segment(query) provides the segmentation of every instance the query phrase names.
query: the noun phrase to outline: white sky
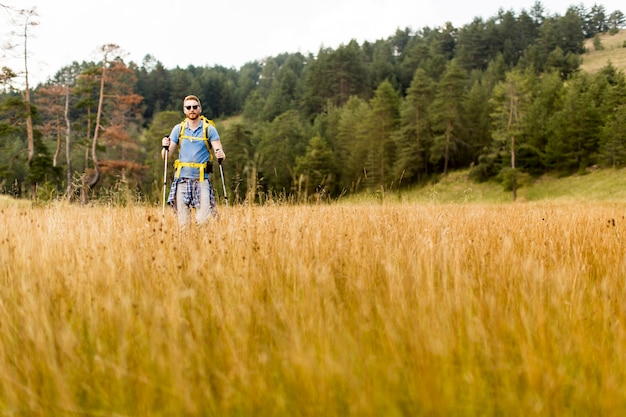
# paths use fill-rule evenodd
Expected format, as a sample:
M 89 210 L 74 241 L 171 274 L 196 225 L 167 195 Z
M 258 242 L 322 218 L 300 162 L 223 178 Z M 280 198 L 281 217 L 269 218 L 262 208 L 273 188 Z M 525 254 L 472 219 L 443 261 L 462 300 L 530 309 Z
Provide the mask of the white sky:
M 141 64 L 145 55 L 151 54 L 167 68 L 220 65 L 239 69 L 244 63 L 287 52 L 316 53 L 320 47 L 336 48 L 354 39 L 360 43 L 388 38 L 399 28 L 417 30 L 427 26 L 434 28 L 450 22 L 457 27 L 470 23 L 476 16 L 485 19 L 495 16 L 500 8 L 518 13 L 532 7 L 536 0 L 483 0 L 479 1 L 437 0 L 320 0 L 301 2 L 294 0 L 223 0 L 219 2 L 204 2 L 200 0 L 189 2 L 154 0 L 110 0 L 99 2 L 84 0 L 0 0 L 0 4 L 21 8 L 37 7 L 39 25 L 31 28 L 29 42 L 29 65 L 31 86 L 43 82 L 63 67 L 75 61 L 98 61 L 103 57 L 98 51 L 103 44 L 117 44 L 126 53 L 125 60 Z M 546 15 L 564 15 L 569 5 L 582 5 L 589 10 L 594 4 L 604 5 L 608 15 L 618 9 L 626 13 L 623 0 L 578 1 L 574 0 L 541 1 Z M 5 45 L 9 39 L 8 33 L 11 29 L 4 11 L 0 10 L 0 44 Z M 23 69 L 23 62 L 3 55 L 0 66 L 7 65 L 16 71 Z

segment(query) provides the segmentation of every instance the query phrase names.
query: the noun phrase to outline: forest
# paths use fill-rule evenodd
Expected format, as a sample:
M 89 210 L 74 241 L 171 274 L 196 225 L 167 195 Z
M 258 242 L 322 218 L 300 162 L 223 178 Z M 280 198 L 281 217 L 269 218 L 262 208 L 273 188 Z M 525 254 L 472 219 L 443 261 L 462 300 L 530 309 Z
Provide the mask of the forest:
M 123 61 L 120 45 L 102 45 L 99 62 L 73 62 L 42 84 L 28 85 L 28 68 L 2 68 L 0 75 L 0 193 L 31 199 L 65 199 L 85 204 L 91 201 L 157 203 L 161 197 L 165 167 L 160 156 L 161 138 L 183 119 L 182 98 L 191 93 L 201 98 L 204 115 L 215 121 L 228 157 L 223 164 L 229 201 L 261 203 L 270 197 L 296 201 L 321 201 L 355 193 L 379 193 L 418 186 L 459 169 L 467 169 L 473 181 L 493 181 L 514 192 L 525 182 L 546 173 L 569 175 L 597 167 L 622 167 L 626 165 L 626 78 L 623 70 L 609 63 L 594 74 L 580 70 L 586 40 L 593 39 L 594 48 L 601 48 L 600 34 L 616 34 L 624 29 L 626 18 L 620 10 L 608 11 L 602 6 L 570 6 L 564 14 L 547 15 L 541 2 L 536 2 L 530 10 L 500 10 L 490 18 L 476 18 L 465 25 L 398 29 L 387 38 L 371 42 L 348 41 L 336 48 L 320 48 L 316 54 L 286 53 L 235 68 L 195 66 L 168 68 L 149 54 L 140 63 Z M 28 36 L 28 21 L 25 17 L 18 30 Z

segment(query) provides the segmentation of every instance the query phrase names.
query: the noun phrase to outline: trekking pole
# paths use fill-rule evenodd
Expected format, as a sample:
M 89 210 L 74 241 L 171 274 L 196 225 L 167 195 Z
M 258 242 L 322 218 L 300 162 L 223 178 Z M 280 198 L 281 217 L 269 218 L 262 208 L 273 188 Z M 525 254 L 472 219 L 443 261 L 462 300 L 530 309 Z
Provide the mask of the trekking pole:
M 223 158 L 218 158 L 218 163 L 220 171 L 222 186 L 223 184 L 223 189 L 225 202 L 227 209 L 228 207 L 228 200 L 226 188 L 225 183 L 223 170 L 222 165 Z
M 163 149 L 165 149 L 164 168 L 163 187 L 162 218 L 164 219 L 165 214 L 166 194 L 167 172 L 168 158 L 169 146 L 163 146 Z

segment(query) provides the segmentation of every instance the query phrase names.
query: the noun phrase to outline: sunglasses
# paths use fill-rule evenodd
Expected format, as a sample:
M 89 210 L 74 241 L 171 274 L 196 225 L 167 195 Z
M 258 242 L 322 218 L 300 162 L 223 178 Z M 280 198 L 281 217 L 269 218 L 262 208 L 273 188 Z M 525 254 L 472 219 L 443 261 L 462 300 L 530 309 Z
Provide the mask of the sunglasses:
M 191 106 L 185 106 L 185 107 L 187 110 L 191 110 L 193 108 L 194 110 L 198 109 L 199 105 L 189 105 Z

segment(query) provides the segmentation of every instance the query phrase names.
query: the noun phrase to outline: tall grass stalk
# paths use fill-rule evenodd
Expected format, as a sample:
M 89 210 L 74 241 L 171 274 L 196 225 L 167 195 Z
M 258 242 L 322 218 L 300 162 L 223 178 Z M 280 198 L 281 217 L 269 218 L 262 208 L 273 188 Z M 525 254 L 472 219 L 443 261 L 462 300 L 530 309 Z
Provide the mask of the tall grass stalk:
M 170 212 L 162 225 L 160 207 L 76 207 L 62 204 L 36 208 L 5 205 L 0 208 L 0 414 L 20 416 L 180 416 L 469 416 L 590 415 L 617 416 L 626 414 L 625 206 L 616 203 L 428 204 L 375 204 L 304 206 L 229 207 L 215 225 L 180 232 Z

